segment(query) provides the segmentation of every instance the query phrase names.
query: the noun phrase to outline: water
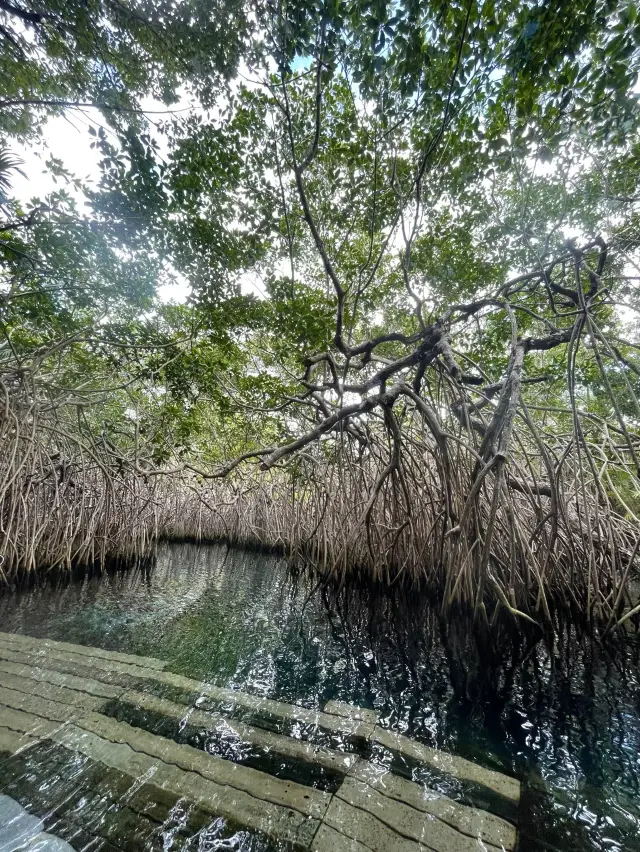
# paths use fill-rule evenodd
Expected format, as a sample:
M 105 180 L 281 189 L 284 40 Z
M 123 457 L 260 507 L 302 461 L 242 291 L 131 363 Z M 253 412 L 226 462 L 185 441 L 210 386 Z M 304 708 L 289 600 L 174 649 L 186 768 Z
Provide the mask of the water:
M 467 622 L 444 620 L 425 601 L 373 597 L 358 589 L 332 594 L 301 578 L 296 582 L 287 573 L 284 562 L 272 557 L 219 546 L 162 545 L 154 570 L 90 578 L 55 589 L 49 585 L 0 598 L 0 629 L 168 659 L 171 671 L 263 696 L 319 709 L 328 699 L 338 699 L 378 710 L 387 726 L 495 769 L 523 776 L 520 851 L 640 850 L 640 681 L 638 644 L 631 640 L 606 648 L 570 627 L 559 628 L 554 647 L 501 630 L 492 642 L 478 637 Z M 207 820 L 178 802 L 167 802 L 163 848 L 175 846 L 177 837 L 196 837 L 198 849 L 266 849 L 264 841 L 224 822 Z M 53 749 L 34 758 L 31 766 L 13 766 L 11 762 L 0 767 L 0 793 L 21 791 L 17 779 L 30 777 L 42 809 L 51 778 L 74 775 L 67 756 Z M 73 807 L 99 810 L 99 796 Z M 132 824 L 150 817 L 133 808 Z M 79 757 L 76 773 L 87 772 Z M 3 778 L 7 766 L 12 765 L 11 778 Z

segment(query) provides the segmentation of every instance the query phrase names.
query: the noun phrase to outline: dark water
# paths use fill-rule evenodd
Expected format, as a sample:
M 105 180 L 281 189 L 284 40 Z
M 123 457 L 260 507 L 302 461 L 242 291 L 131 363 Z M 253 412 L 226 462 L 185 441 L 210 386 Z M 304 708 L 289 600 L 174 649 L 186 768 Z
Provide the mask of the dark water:
M 154 571 L 140 571 L 89 579 L 57 589 L 44 587 L 0 599 L 0 629 L 160 657 L 174 672 L 317 709 L 332 697 L 378 710 L 387 725 L 418 739 L 523 778 L 524 792 L 520 815 L 520 851 L 640 850 L 640 707 L 639 648 L 632 639 L 606 648 L 569 627 L 559 627 L 554 646 L 501 629 L 491 642 L 477 635 L 467 622 L 443 619 L 423 601 L 373 598 L 357 590 L 328 593 L 302 580 L 291 581 L 282 562 L 272 557 L 218 547 L 161 546 Z M 217 846 L 215 824 L 212 844 L 200 848 L 253 849 L 250 838 L 227 832 Z

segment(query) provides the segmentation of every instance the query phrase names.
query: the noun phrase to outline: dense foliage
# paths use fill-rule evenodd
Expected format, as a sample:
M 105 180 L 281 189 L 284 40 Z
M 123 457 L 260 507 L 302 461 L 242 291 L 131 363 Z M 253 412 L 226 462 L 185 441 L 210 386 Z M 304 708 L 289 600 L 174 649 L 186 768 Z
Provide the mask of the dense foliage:
M 308 488 L 329 495 L 307 505 L 310 542 L 334 505 L 334 532 L 355 525 L 331 554 L 334 566 L 367 565 L 381 579 L 432 572 L 449 597 L 483 605 L 488 594 L 513 612 L 549 614 L 548 594 L 612 623 L 638 607 L 628 590 L 638 550 L 634 526 L 639 520 L 640 339 L 637 335 L 640 147 L 637 69 L 640 65 L 640 11 L 635 2 L 382 2 L 367 0 L 272 3 L 119 0 L 73 3 L 0 1 L 0 159 L 2 289 L 0 299 L 2 393 L 20 423 L 47 423 L 44 456 L 62 452 L 52 435 L 62 432 L 110 471 L 149 483 L 171 471 L 188 475 L 188 486 L 233 473 L 236 498 L 243 481 L 270 483 L 300 501 Z M 14 200 L 9 187 L 21 144 L 38 145 L 52 114 L 89 116 L 88 136 L 101 157 L 101 185 L 85 187 L 54 160 L 49 163 L 65 188 L 46 198 Z M 163 304 L 155 293 L 170 280 L 187 281 L 191 294 L 186 304 Z

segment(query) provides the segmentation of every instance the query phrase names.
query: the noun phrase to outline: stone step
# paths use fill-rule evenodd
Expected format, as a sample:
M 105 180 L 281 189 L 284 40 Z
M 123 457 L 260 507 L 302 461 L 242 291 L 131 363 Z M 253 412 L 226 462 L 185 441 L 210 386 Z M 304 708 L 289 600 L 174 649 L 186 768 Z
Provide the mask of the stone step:
M 20 665 L 25 669 L 53 669 L 59 672 L 135 689 L 149 684 L 181 691 L 202 707 L 215 707 L 228 716 L 242 710 L 252 715 L 269 717 L 284 726 L 301 726 L 312 730 L 319 729 L 338 736 L 367 740 L 373 732 L 373 725 L 347 719 L 337 716 L 200 682 L 175 673 L 104 658 L 96 659 L 93 665 L 86 655 L 81 656 L 75 652 L 56 648 L 46 649 L 39 652 L 35 649 L 12 641 L 12 634 L 0 634 L 0 660 Z
M 349 785 L 353 781 L 365 785 L 376 793 L 385 797 L 393 802 L 401 803 L 432 818 L 436 818 L 461 833 L 475 839 L 479 838 L 488 845 L 507 850 L 515 848 L 516 840 L 516 830 L 514 825 L 503 819 L 480 809 L 458 803 L 443 795 L 436 793 L 423 785 L 409 781 L 366 761 L 359 761 L 349 773 Z
M 516 779 L 435 749 L 380 726 L 375 711 L 331 700 L 320 712 L 213 686 L 167 671 L 162 660 L 0 632 L 0 751 L 11 752 L 11 735 L 16 748 L 27 749 L 44 738 L 126 773 L 157 771 L 148 762 L 160 761 L 160 778 L 169 778 L 166 789 L 199 805 L 194 775 L 228 792 L 212 798 L 210 811 L 301 848 L 329 848 L 384 852 L 393 849 L 469 852 L 473 849 L 511 850 L 516 846 L 514 825 L 482 810 L 455 801 L 388 771 L 390 753 L 435 773 L 490 792 L 514 807 L 508 814 L 509 820 L 519 800 L 520 786 Z M 195 730 L 198 741 L 217 742 L 216 737 L 276 758 L 335 774 L 337 782 L 328 792 L 308 786 L 312 773 L 303 774 L 302 785 L 242 764 L 226 760 L 180 741 L 187 730 Z M 175 722 L 177 733 L 170 740 L 149 731 L 159 718 Z M 317 823 L 311 834 L 296 823 L 284 830 L 286 810 Z M 358 744 L 360 755 L 325 746 L 327 737 Z M 236 807 L 229 797 L 229 790 L 252 798 Z M 363 760 L 370 748 L 382 766 Z M 170 767 L 188 775 L 172 777 Z M 272 820 L 266 810 L 277 807 Z
M 201 731 L 206 736 L 216 735 L 232 748 L 234 744 L 249 746 L 258 754 L 275 755 L 305 764 L 321 767 L 337 776 L 344 776 L 358 759 L 357 755 L 317 746 L 308 742 L 249 725 L 241 721 L 230 719 L 218 713 L 201 710 L 141 692 L 127 691 L 120 697 L 120 701 L 139 709 L 157 714 L 169 719 L 180 720 L 180 725 Z
M 440 773 L 470 784 L 483 787 L 515 806 L 520 802 L 520 782 L 515 778 L 481 766 L 461 757 L 428 746 L 394 731 L 376 726 L 371 741 L 388 749 L 393 753 L 405 756 Z
M 337 700 L 332 700 L 325 704 L 323 712 L 329 714 L 352 720 L 364 722 L 375 726 L 378 722 L 379 718 L 379 714 L 374 710 L 366 709 Z
M 115 684 L 102 682 L 93 678 L 85 678 L 39 665 L 35 667 L 31 664 L 0 659 L 0 682 L 4 683 L 7 675 L 27 678 L 33 682 L 64 687 L 102 697 L 104 699 L 116 699 L 125 692 L 126 688 Z
M 22 634 L 0 632 L 0 639 L 20 646 L 38 651 L 65 651 L 89 657 L 92 662 L 98 659 L 116 661 L 161 670 L 165 668 L 166 662 L 155 658 L 129 654 L 121 652 L 105 650 L 99 647 L 79 645 L 45 638 L 37 638 Z
M 189 746 L 177 744 L 123 723 L 92 713 L 62 724 L 56 719 L 45 718 L 25 709 L 18 710 L 0 703 L 0 729 L 47 739 L 137 779 L 144 779 L 145 783 L 184 798 L 215 816 L 225 817 L 270 837 L 283 840 L 297 849 L 308 849 L 331 799 L 330 794 L 267 776 L 255 770 L 215 758 Z M 59 718 L 61 710 L 50 706 L 40 706 L 40 711 Z M 35 711 L 32 702 L 26 702 Z
M 6 712 L 10 710 L 23 713 L 51 723 L 62 723 L 55 730 L 61 730 L 69 724 L 115 742 L 128 744 L 135 751 L 140 751 L 197 773 L 219 784 L 229 785 L 250 793 L 261 786 L 263 798 L 277 804 L 285 804 L 293 807 L 310 816 L 326 810 L 330 794 L 312 788 L 279 779 L 250 768 L 219 758 L 187 745 L 183 745 L 95 712 L 86 712 L 80 708 L 75 709 L 66 704 L 0 687 L 0 725 Z M 46 737 L 50 738 L 50 728 L 46 728 Z M 39 737 L 44 736 L 38 731 L 33 731 Z M 32 733 L 29 729 L 22 733 Z
M 70 714 L 80 709 L 98 712 L 112 716 L 119 714 L 111 712 L 113 698 L 125 707 L 115 706 L 115 710 L 122 709 L 127 722 L 127 707 L 149 712 L 176 721 L 176 731 L 194 728 L 205 737 L 217 736 L 224 741 L 228 752 L 236 744 L 246 750 L 249 746 L 256 755 L 278 756 L 311 767 L 322 767 L 340 780 L 356 762 L 358 756 L 315 746 L 309 743 L 248 725 L 242 722 L 228 719 L 219 714 L 208 712 L 160 698 L 152 694 L 121 688 L 108 688 L 109 696 L 100 695 L 99 682 L 90 683 L 80 678 L 64 674 L 57 684 L 51 683 L 46 671 L 38 671 L 43 679 L 30 679 L 27 667 L 14 667 L 23 674 L 6 673 L 6 669 L 13 666 L 0 663 L 0 696 L 3 688 L 39 697 L 67 705 Z
M 32 813 L 42 816 L 46 831 L 62 838 L 80 852 L 165 852 L 169 848 L 174 852 L 193 850 L 201 840 L 215 840 L 224 847 L 223 838 L 230 838 L 245 828 L 237 823 L 204 812 L 194 804 L 158 787 L 151 787 L 141 779 L 134 778 L 51 741 L 41 741 L 28 749 L 9 756 L 3 754 L 0 775 L 3 790 L 26 807 Z M 253 833 L 261 848 L 273 849 L 273 843 Z
M 326 793 L 275 779 L 243 766 L 213 758 L 200 751 L 92 712 L 74 718 L 68 705 L 34 696 L 22 696 L 2 687 L 0 694 L 0 747 L 25 748 L 38 739 L 48 739 L 106 765 L 188 799 L 213 814 L 225 816 L 272 837 L 281 838 L 299 848 L 326 849 L 327 832 L 316 832 L 323 824 L 341 836 L 335 849 L 352 848 L 352 840 L 375 852 L 434 850 L 438 852 L 496 852 L 515 848 L 515 828 L 501 819 L 455 803 L 447 802 L 419 786 L 359 762 L 334 796 Z
M 162 670 L 160 661 L 150 668 L 130 662 L 132 655 L 113 655 L 105 651 L 91 663 L 87 647 L 49 641 L 47 645 L 39 646 L 40 641 L 13 634 L 0 633 L 0 664 L 9 663 L 23 666 L 22 670 L 46 668 L 74 676 L 109 684 L 122 686 L 143 691 L 147 684 L 178 690 L 201 707 L 216 708 L 227 717 L 239 711 L 246 712 L 257 725 L 262 716 L 277 722 L 286 733 L 293 725 L 302 726 L 301 737 L 312 737 L 315 731 L 322 731 L 339 738 L 344 737 L 370 742 L 429 767 L 439 773 L 450 776 L 462 782 L 483 787 L 516 806 L 520 796 L 520 785 L 518 780 L 499 772 L 485 768 L 463 758 L 434 749 L 396 732 L 383 728 L 366 718 L 358 719 L 357 715 L 374 711 L 364 711 L 360 708 L 351 709 L 342 702 L 330 702 L 332 713 L 316 711 L 215 686 Z M 119 658 L 127 656 L 128 662 Z
M 513 849 L 515 845 L 515 831 L 513 827 L 497 818 L 476 821 L 477 834 L 471 835 L 460 830 L 458 826 L 444 821 L 431 811 L 417 808 L 403 801 L 385 796 L 382 792 L 355 778 L 346 778 L 333 799 L 326 818 L 327 823 L 336 827 L 332 820 L 331 807 L 337 807 L 338 798 L 340 811 L 343 817 L 345 813 L 344 802 L 348 805 L 349 819 L 358 825 L 362 821 L 361 812 L 365 812 L 383 824 L 385 830 L 378 829 L 378 835 L 385 835 L 388 828 L 396 835 L 444 852 L 476 852 L 480 842 L 488 852 L 497 852 L 502 849 Z M 462 824 L 471 825 L 474 821 L 471 815 Z M 489 843 L 488 834 L 497 842 Z M 348 835 L 344 825 L 340 830 Z M 361 836 L 356 833 L 355 837 L 361 841 Z M 366 843 L 373 849 L 372 843 Z

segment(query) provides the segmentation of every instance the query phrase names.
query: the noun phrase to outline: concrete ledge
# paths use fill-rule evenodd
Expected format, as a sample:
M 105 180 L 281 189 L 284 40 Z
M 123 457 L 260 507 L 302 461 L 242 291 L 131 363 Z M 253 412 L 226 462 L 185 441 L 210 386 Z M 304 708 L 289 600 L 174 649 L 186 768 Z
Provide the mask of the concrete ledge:
M 3 705 L 14 712 L 10 718 L 16 719 L 16 713 L 25 712 L 24 726 L 31 721 L 31 717 L 39 717 L 52 722 L 62 722 L 91 733 L 111 742 L 128 745 L 132 750 L 177 766 L 186 771 L 194 772 L 219 784 L 229 786 L 270 802 L 293 808 L 308 816 L 322 816 L 329 803 L 330 795 L 321 791 L 291 782 L 281 780 L 253 769 L 213 756 L 187 745 L 182 745 L 97 713 L 74 715 L 66 705 L 34 696 L 24 696 L 24 700 L 15 699 L 11 691 L 0 688 L 0 725 L 6 720 Z M 39 735 L 66 745 L 60 727 L 45 730 Z M 22 732 L 29 733 L 29 728 L 23 728 Z
M 0 726 L 0 754 L 7 754 L 11 756 L 31 748 L 41 742 L 39 738 L 26 733 L 21 734 L 8 727 Z
M 96 659 L 94 666 L 88 656 L 56 648 L 39 653 L 33 649 L 22 648 L 0 641 L 0 665 L 12 664 L 21 667 L 21 673 L 29 669 L 38 670 L 48 669 L 73 676 L 111 684 L 129 685 L 133 688 L 139 687 L 145 682 L 171 687 L 192 694 L 199 707 L 218 707 L 224 715 L 232 714 L 238 710 L 270 716 L 284 723 L 291 724 L 295 723 L 332 734 L 367 740 L 374 730 L 372 725 L 289 704 L 207 684 L 170 672 L 104 658 Z
M 328 793 L 288 781 L 282 780 L 250 768 L 213 756 L 187 745 L 182 745 L 107 717 L 92 713 L 74 723 L 82 729 L 113 743 L 127 744 L 136 752 L 140 752 L 186 771 L 195 773 L 218 784 L 245 792 L 254 797 L 270 803 L 293 809 L 306 816 L 320 818 L 324 816 L 331 797 Z
M 165 668 L 167 662 L 154 658 L 135 655 L 114 651 L 108 651 L 97 647 L 74 644 L 61 641 L 33 637 L 22 634 L 0 632 L 0 642 L 28 649 L 71 652 L 91 658 L 91 660 L 102 659 L 143 666 L 160 670 Z
M 398 834 L 375 816 L 366 811 L 352 805 L 336 795 L 332 800 L 323 823 L 347 838 L 374 852 L 422 852 L 422 848 L 419 843 Z
M 36 667 L 29 664 L 11 662 L 0 658 L 0 682 L 5 683 L 7 674 L 16 676 L 36 682 L 65 687 L 109 699 L 114 699 L 124 692 L 125 688 L 112 684 L 99 681 L 92 678 L 84 678 L 51 669 Z
M 393 731 L 375 726 L 371 740 L 394 752 L 405 755 L 442 773 L 465 782 L 481 785 L 514 804 L 518 804 L 520 797 L 520 782 L 516 779 L 499 772 L 482 767 L 463 758 L 432 748 Z
M 83 678 L 91 684 L 87 690 L 96 695 L 103 691 L 95 683 L 108 683 L 111 688 L 111 697 L 118 697 L 123 693 L 113 684 L 119 675 L 129 679 L 134 689 L 146 681 L 182 690 L 193 695 L 199 707 L 218 707 L 222 715 L 232 714 L 239 709 L 256 714 L 266 714 L 283 723 L 294 723 L 340 736 L 368 740 L 428 766 L 442 773 L 472 784 L 480 784 L 513 804 L 519 801 L 520 785 L 517 779 L 480 766 L 460 757 L 440 751 L 372 723 L 373 712 L 339 702 L 328 702 L 329 712 L 316 711 L 207 684 L 162 670 L 163 663 L 154 659 L 152 667 L 129 662 L 133 660 L 144 662 L 153 659 L 101 651 L 91 669 L 93 678 Z M 28 670 L 52 669 L 71 677 L 82 677 L 94 648 L 49 642 L 39 654 L 35 652 L 42 640 L 23 637 L 12 643 L 15 634 L 0 634 L 0 671 L 6 671 L 8 666 L 20 666 L 20 674 Z M 77 688 L 78 683 L 65 682 L 58 676 L 58 684 Z M 34 677 L 44 678 L 41 672 Z M 364 718 L 355 718 L 354 713 Z
M 379 715 L 375 710 L 366 709 L 337 700 L 332 700 L 325 705 L 323 713 L 325 713 L 360 722 L 364 722 L 371 725 L 376 725 L 379 719 Z
M 3 673 L 0 677 L 0 702 L 6 690 L 36 696 L 44 699 L 69 705 L 71 712 L 76 712 L 78 709 L 100 711 L 105 703 L 105 697 L 97 696 L 90 693 L 41 681 L 36 681 L 19 676 Z
M 336 795 L 353 807 L 372 815 L 398 835 L 421 843 L 438 852 L 478 852 L 482 850 L 489 852 L 499 852 L 504 849 L 513 850 L 515 843 L 515 837 L 510 837 L 508 846 L 500 842 L 499 846 L 488 843 L 486 838 L 480 833 L 475 837 L 464 834 L 429 811 L 419 810 L 404 802 L 385 796 L 368 785 L 353 778 L 347 778 Z
M 284 840 L 298 849 L 308 849 L 320 822 L 311 813 L 323 814 L 330 797 L 318 791 L 274 779 L 253 770 L 213 758 L 187 746 L 180 746 L 129 726 L 94 714 L 74 723 L 59 726 L 39 719 L 33 714 L 0 707 L 0 724 L 20 733 L 38 732 L 38 736 L 51 740 L 71 750 L 125 773 L 135 779 L 144 777 L 145 783 L 187 799 L 213 815 L 226 817 L 268 836 Z M 214 781 L 201 773 L 201 762 L 224 764 L 224 770 L 230 772 L 236 786 Z M 113 741 L 91 731 L 91 727 L 113 735 Z M 174 763 L 179 749 L 181 765 Z M 151 749 L 155 752 L 152 756 L 141 748 Z M 255 796 L 240 787 L 252 789 Z M 277 798 L 278 802 L 269 801 L 266 797 Z M 185 765 L 195 767 L 186 770 Z
M 420 812 L 433 816 L 471 838 L 479 839 L 488 845 L 507 850 L 514 850 L 516 842 L 516 829 L 511 823 L 499 817 L 482 810 L 458 803 L 418 783 L 409 781 L 365 761 L 359 761 L 349 773 L 351 777 L 367 785 L 377 792 L 388 798 L 405 804 Z
M 459 803 L 340 748 L 349 739 L 364 755 L 373 744 L 387 758 L 385 750 L 469 785 L 484 788 L 483 795 L 510 806 L 509 817 L 520 799 L 518 780 L 435 749 L 380 726 L 377 712 L 331 700 L 321 712 L 202 683 L 166 670 L 164 661 L 0 632 L 0 752 L 7 757 L 47 740 L 143 783 L 161 794 L 184 798 L 208 814 L 220 816 L 296 848 L 323 852 L 514 852 L 517 832 L 512 824 L 485 811 Z M 147 730 L 151 725 L 171 734 L 173 722 L 177 730 L 190 725 L 198 736 L 228 737 L 230 742 L 253 749 L 266 756 L 267 772 L 223 758 Z M 310 786 L 313 766 L 331 773 L 333 794 Z M 279 776 L 287 760 L 291 782 L 268 773 L 269 766 Z M 290 772 L 295 764 L 307 764 L 308 770 Z M 326 747 L 334 736 L 339 748 Z M 169 728 L 156 720 L 170 719 Z
M 370 848 L 364 845 L 358 841 L 342 834 L 325 823 L 322 823 L 313 840 L 311 848 L 311 852 L 371 852 Z
M 108 698 L 117 697 L 121 703 L 175 720 L 176 728 L 187 725 L 194 726 L 204 732 L 215 733 L 232 742 L 250 746 L 266 755 L 280 755 L 293 761 L 322 767 L 340 777 L 345 775 L 358 759 L 355 755 L 319 747 L 306 742 L 258 728 L 233 720 L 229 720 L 218 714 L 210 713 L 163 699 L 151 694 L 119 688 L 107 690 L 112 694 Z M 74 688 L 49 683 L 45 680 L 36 680 L 13 674 L 1 674 L 0 701 L 16 709 L 23 709 L 63 721 L 76 715 L 79 709 L 105 713 L 108 700 L 79 688 L 87 685 L 83 679 L 66 675 L 62 678 L 65 683 L 74 683 Z M 55 704 L 38 702 L 38 698 Z M 59 708 L 59 704 L 66 705 L 66 710 Z
M 126 691 L 121 694 L 119 701 L 158 714 L 170 719 L 180 720 L 184 723 L 200 729 L 204 732 L 211 731 L 219 734 L 225 738 L 249 745 L 264 752 L 278 755 L 298 761 L 319 766 L 340 775 L 345 775 L 354 765 L 359 758 L 355 755 L 320 747 L 301 740 L 249 725 L 243 722 L 227 718 L 218 713 L 208 712 L 183 705 L 146 693 L 134 691 Z

